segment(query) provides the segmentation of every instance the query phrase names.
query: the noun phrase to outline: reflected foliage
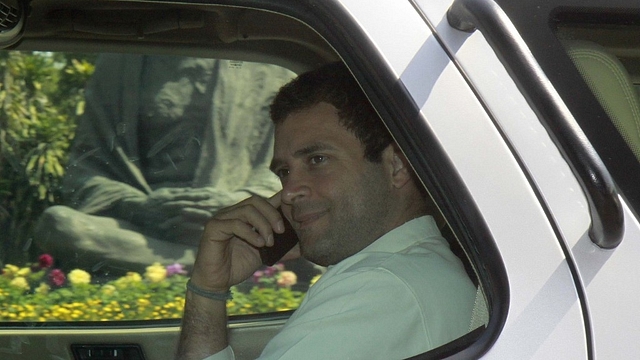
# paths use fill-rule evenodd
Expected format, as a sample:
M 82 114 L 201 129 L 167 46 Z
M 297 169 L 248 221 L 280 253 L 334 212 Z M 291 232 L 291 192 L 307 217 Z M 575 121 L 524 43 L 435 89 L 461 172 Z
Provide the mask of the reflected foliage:
M 47 207 L 60 202 L 60 186 L 65 169 L 68 148 L 73 137 L 77 117 L 84 111 L 84 85 L 93 72 L 95 55 L 35 52 L 0 52 L 0 103 L 2 110 L 0 114 L 0 220 L 2 251 L 0 258 L 3 262 L 26 259 L 30 240 L 30 232 L 36 219 Z
M 0 322 L 12 321 L 25 322 L 68 321 L 115 321 L 177 319 L 182 317 L 185 300 L 185 290 L 188 273 L 181 264 L 165 266 L 156 263 L 147 267 L 144 273 L 129 272 L 124 276 L 105 281 L 93 279 L 89 273 L 78 268 L 66 273 L 53 267 L 54 261 L 48 254 L 39 256 L 38 262 L 17 266 L 9 263 L 4 266 L 0 275 Z M 232 288 L 233 299 L 227 302 L 228 315 L 242 315 L 294 310 L 299 306 L 305 295 L 308 285 L 297 289 L 297 276 L 294 272 L 285 270 L 284 265 L 278 264 L 259 271 L 248 281 Z

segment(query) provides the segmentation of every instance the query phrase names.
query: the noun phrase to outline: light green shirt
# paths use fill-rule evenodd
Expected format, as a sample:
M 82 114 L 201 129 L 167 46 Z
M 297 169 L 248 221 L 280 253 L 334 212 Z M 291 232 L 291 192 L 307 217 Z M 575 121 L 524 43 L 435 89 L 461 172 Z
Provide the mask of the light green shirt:
M 386 234 L 358 253 L 329 268 L 319 281 L 311 287 L 304 301 L 278 334 L 267 345 L 259 359 L 401 359 L 422 353 L 456 339 L 468 332 L 476 293 L 476 289 L 467 275 L 461 262 L 450 250 L 447 242 L 441 235 L 432 217 L 426 216 L 410 221 Z M 230 347 L 206 359 L 213 360 L 234 358 Z

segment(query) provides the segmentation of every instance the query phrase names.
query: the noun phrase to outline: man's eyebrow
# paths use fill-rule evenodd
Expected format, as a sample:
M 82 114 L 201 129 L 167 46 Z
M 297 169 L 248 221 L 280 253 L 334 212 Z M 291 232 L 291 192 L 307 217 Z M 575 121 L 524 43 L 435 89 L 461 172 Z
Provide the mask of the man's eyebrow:
M 305 157 L 309 155 L 317 152 L 335 150 L 336 148 L 329 144 L 321 142 L 316 142 L 318 143 L 313 143 L 298 150 L 294 152 L 293 157 L 298 158 Z M 283 160 L 274 158 L 271 163 L 269 168 L 273 173 L 284 162 Z

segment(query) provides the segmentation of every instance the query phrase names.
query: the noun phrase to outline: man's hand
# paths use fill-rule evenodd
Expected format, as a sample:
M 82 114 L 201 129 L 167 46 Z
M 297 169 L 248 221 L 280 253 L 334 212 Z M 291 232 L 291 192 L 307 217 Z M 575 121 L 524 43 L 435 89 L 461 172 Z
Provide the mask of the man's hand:
M 219 211 L 207 224 L 201 240 L 191 280 L 198 286 L 211 291 L 227 291 L 230 287 L 243 281 L 253 274 L 262 263 L 257 248 L 265 246 L 273 246 L 274 232 L 279 233 L 284 232 L 284 220 L 276 208 L 281 205 L 280 192 L 268 199 L 254 196 L 235 205 Z
M 207 291 L 224 293 L 232 286 L 248 278 L 261 264 L 258 248 L 264 246 L 273 246 L 273 232 L 282 233 L 284 230 L 284 221 L 277 209 L 281 202 L 279 192 L 270 199 L 266 199 L 255 196 L 218 212 L 207 224 L 203 235 L 190 281 L 196 286 Z M 177 359 L 201 359 L 225 349 L 228 345 L 226 329 L 227 319 L 225 302 L 206 298 L 188 291 L 186 295 L 186 302 L 177 355 Z

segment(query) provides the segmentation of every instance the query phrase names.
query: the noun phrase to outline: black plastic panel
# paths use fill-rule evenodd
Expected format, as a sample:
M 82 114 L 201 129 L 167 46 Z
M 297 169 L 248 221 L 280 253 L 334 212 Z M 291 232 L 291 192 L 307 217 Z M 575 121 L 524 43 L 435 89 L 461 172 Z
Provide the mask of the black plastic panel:
M 140 346 L 135 344 L 72 344 L 71 349 L 75 360 L 144 360 L 146 359 Z

